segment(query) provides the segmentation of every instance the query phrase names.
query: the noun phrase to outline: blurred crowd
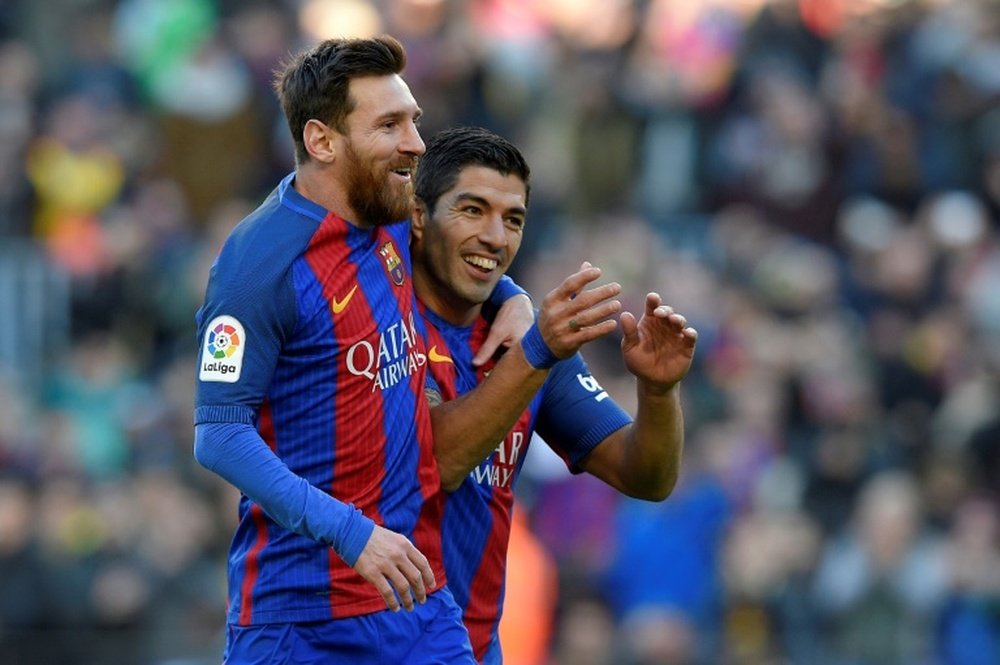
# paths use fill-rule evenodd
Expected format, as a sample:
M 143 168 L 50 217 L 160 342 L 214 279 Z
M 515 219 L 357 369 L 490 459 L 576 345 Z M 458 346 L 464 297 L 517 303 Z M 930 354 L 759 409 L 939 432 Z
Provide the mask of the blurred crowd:
M 514 277 L 539 299 L 587 258 L 624 286 L 626 308 L 637 312 L 647 291 L 659 290 L 701 333 L 694 367 L 683 385 L 687 439 L 681 482 L 665 503 L 629 501 L 590 477 L 572 477 L 536 443 L 522 477 L 503 637 L 510 665 L 995 665 L 1000 662 L 1000 6 L 993 0 L 269 0 L 0 0 L 0 661 L 14 665 L 200 665 L 219 662 L 224 618 L 224 563 L 236 509 L 233 490 L 193 462 L 191 415 L 197 345 L 193 320 L 212 260 L 226 234 L 294 164 L 286 127 L 270 87 L 271 70 L 288 54 L 324 36 L 389 32 L 408 47 L 407 79 L 424 111 L 423 134 L 456 124 L 486 126 L 511 138 L 525 151 L 533 170 L 532 208 Z M 605 389 L 626 407 L 635 399 L 614 338 L 587 346 L 585 356 Z

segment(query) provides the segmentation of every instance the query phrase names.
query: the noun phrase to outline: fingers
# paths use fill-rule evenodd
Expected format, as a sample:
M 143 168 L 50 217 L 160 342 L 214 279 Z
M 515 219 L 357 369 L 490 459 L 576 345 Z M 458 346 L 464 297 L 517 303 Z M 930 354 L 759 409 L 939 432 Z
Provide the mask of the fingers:
M 397 611 L 402 607 L 408 611 L 412 611 L 416 603 L 425 603 L 427 595 L 427 589 L 435 587 L 435 576 L 426 558 L 406 537 L 377 526 L 375 531 L 354 566 L 355 570 L 375 587 L 390 610 Z
M 506 346 L 510 345 L 512 341 L 503 339 L 496 335 L 488 335 L 472 360 L 473 366 L 478 367 L 484 364 L 494 355 L 501 345 Z
M 573 308 L 567 311 L 573 317 L 566 323 L 571 332 L 577 332 L 584 328 L 590 327 L 600 323 L 607 319 L 608 317 L 613 316 L 621 309 L 621 303 L 617 300 L 608 300 L 603 302 L 599 300 L 594 306 L 582 309 Z M 584 295 L 581 293 L 580 300 L 584 300 Z
M 663 304 L 660 295 L 654 292 L 649 292 L 646 297 L 646 315 L 659 319 L 665 319 L 675 332 L 682 332 L 686 329 L 687 321 L 683 315 L 675 312 L 671 306 Z
M 427 593 L 426 588 L 434 588 L 435 584 L 435 577 L 433 572 L 427 559 L 416 547 L 412 547 L 408 554 L 408 556 L 414 572 L 414 577 L 409 579 L 415 594 L 417 602 L 423 604 L 426 600 Z
M 473 365 L 478 368 L 489 360 L 501 346 L 508 347 L 516 343 L 524 334 L 534 321 L 534 309 L 530 299 L 523 295 L 517 295 L 507 300 L 501 307 L 489 330 L 487 337 L 473 358 Z
M 414 609 L 414 602 L 415 590 L 411 584 L 411 579 L 407 573 L 409 572 L 404 565 L 400 568 L 392 568 L 387 571 L 386 576 L 394 591 L 396 596 L 402 603 L 403 608 L 410 612 Z M 416 568 L 409 566 L 418 580 L 420 576 L 415 573 Z M 390 608 L 395 611 L 399 609 L 398 604 L 396 608 Z
M 422 604 L 426 601 L 427 593 L 427 585 L 433 588 L 434 576 L 426 559 L 416 548 L 410 545 L 405 560 L 398 563 L 397 567 L 390 568 L 386 576 L 395 592 L 396 597 L 400 599 L 404 608 L 408 611 L 413 611 L 416 602 Z
M 623 336 L 626 343 L 632 344 L 638 342 L 638 332 L 637 321 L 634 315 L 630 312 L 622 312 L 619 318 L 622 328 Z
M 434 580 L 434 575 L 426 558 L 407 539 L 403 538 L 403 549 L 393 559 L 385 574 L 402 605 L 408 611 L 412 611 L 416 603 L 425 603 L 427 594 L 426 589 L 428 585 L 433 588 Z
M 612 282 L 587 289 L 585 287 L 601 276 L 600 268 L 590 267 L 569 276 L 557 287 L 548 293 L 543 301 L 543 308 L 551 312 L 574 318 L 582 322 L 579 314 L 596 306 L 604 307 L 588 317 L 588 325 L 601 316 L 612 314 L 620 307 L 620 303 L 612 299 L 621 293 L 622 287 L 618 282 Z
M 584 262 L 579 270 L 569 276 L 548 295 L 560 300 L 571 300 L 575 299 L 583 288 L 588 284 L 598 279 L 602 273 L 600 268 L 593 266 L 588 262 Z
M 652 315 L 655 309 L 662 304 L 662 300 L 660 294 L 653 292 L 649 292 L 646 296 L 646 313 Z
M 393 589 L 386 577 L 382 576 L 376 579 L 369 580 L 380 594 L 389 609 L 394 612 L 399 611 L 400 604 Z
M 621 302 L 615 298 L 623 291 L 621 285 L 615 282 L 601 285 L 591 284 L 601 276 L 601 270 L 584 261 L 579 271 L 568 276 L 561 284 L 546 295 L 541 304 L 538 317 L 538 327 L 544 341 L 556 358 L 568 358 L 584 344 L 609 334 L 617 328 L 617 321 L 614 317 L 621 308 Z
M 616 320 L 612 319 L 608 319 L 595 324 L 582 327 L 575 333 L 575 340 L 578 342 L 577 346 L 581 346 L 586 343 L 608 335 L 616 330 L 617 326 Z

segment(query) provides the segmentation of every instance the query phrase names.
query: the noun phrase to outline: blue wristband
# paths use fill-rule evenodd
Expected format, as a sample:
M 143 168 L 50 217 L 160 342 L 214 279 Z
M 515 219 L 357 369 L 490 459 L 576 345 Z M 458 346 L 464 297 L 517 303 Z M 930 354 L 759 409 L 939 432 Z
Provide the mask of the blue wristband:
M 555 365 L 559 360 L 547 345 L 542 336 L 536 322 L 529 329 L 521 339 L 521 345 L 526 359 L 531 366 L 536 369 L 548 369 Z

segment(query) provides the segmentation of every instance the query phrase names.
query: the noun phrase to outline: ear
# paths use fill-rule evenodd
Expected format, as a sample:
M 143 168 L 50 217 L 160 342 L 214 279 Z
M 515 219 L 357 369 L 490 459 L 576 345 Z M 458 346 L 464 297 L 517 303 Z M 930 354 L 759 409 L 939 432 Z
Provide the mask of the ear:
M 311 158 L 323 163 L 331 163 L 335 160 L 338 134 L 331 128 L 320 121 L 315 119 L 309 119 L 303 129 L 303 139 L 305 147 Z
M 415 198 L 415 201 L 411 217 L 411 239 L 418 242 L 422 240 L 428 216 L 426 206 L 419 198 Z

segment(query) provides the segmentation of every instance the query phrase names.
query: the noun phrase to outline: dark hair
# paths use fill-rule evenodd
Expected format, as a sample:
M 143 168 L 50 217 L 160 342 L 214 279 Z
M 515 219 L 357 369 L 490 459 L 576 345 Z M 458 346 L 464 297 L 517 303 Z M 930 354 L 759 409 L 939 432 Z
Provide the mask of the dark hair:
M 530 170 L 520 150 L 508 140 L 486 129 L 479 127 L 460 127 L 443 130 L 434 135 L 427 143 L 424 155 L 420 158 L 416 174 L 415 193 L 427 208 L 427 212 L 432 215 L 437 201 L 442 194 L 454 187 L 461 170 L 468 166 L 481 166 L 493 169 L 504 175 L 516 175 L 524 181 L 526 192 L 526 204 L 530 190 Z
M 372 39 L 329 39 L 293 57 L 276 72 L 274 87 L 288 123 L 295 147 L 297 164 L 309 159 L 303 140 L 303 131 L 308 119 L 318 119 L 341 133 L 346 131 L 345 118 L 353 110 L 355 102 L 349 96 L 349 83 L 352 78 L 375 75 L 389 75 L 401 73 L 406 63 L 406 53 L 399 41 L 387 34 Z

